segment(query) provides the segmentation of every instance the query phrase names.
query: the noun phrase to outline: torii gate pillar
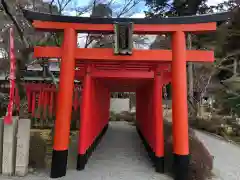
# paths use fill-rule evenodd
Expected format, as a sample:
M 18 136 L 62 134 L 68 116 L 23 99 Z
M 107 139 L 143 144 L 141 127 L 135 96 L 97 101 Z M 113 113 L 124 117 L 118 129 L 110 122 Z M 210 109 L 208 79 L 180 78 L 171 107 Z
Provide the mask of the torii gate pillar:
M 159 68 L 156 68 L 154 75 L 154 90 L 153 103 L 153 107 L 155 126 L 155 164 L 156 172 L 163 173 L 164 171 L 164 146 L 163 119 L 162 99 L 162 95 L 163 77 L 163 72 L 159 71 Z
M 173 146 L 174 160 L 175 180 L 182 180 L 187 179 L 188 172 L 189 158 L 189 148 L 188 125 L 188 118 L 187 95 L 187 84 L 186 61 L 186 47 L 185 32 L 178 31 L 173 33 L 172 48 L 173 55 L 172 66 L 172 112 L 173 134 Z
M 64 39 L 62 49 L 63 54 L 62 55 L 59 87 L 57 101 L 56 117 L 55 126 L 54 139 L 52 159 L 51 178 L 56 178 L 61 177 L 66 175 L 68 150 L 70 127 L 71 116 L 72 108 L 74 83 L 75 71 L 75 54 L 76 44 L 77 38 L 75 29 L 70 28 L 66 28 L 64 31 Z

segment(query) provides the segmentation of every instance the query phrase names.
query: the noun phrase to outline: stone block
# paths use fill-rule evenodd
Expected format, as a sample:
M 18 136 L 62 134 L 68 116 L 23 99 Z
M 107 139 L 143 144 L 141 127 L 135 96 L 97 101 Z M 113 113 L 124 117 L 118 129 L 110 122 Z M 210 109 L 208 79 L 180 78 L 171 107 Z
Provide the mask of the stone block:
M 29 157 L 29 152 L 30 138 L 31 120 L 29 119 L 20 119 L 18 123 L 17 138 L 16 157 L 15 175 L 18 176 L 24 176 L 28 173 Z
M 0 118 L 0 172 L 2 172 L 2 164 L 3 150 L 3 127 L 4 129 L 3 123 L 4 119 L 2 118 Z
M 13 116 L 13 120 L 12 124 L 8 125 L 4 125 L 3 140 L 3 146 L 2 169 L 2 174 L 6 176 L 10 176 L 14 175 L 15 170 L 16 154 L 16 140 L 17 128 L 19 117 L 17 116 Z

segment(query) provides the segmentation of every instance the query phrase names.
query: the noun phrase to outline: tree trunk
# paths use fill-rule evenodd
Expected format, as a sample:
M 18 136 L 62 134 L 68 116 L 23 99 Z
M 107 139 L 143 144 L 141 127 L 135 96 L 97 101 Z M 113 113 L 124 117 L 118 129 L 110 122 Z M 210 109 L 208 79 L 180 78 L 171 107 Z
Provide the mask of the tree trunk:
M 238 59 L 234 59 L 234 65 L 233 72 L 234 76 L 237 76 L 237 72 L 238 64 Z
M 203 93 L 201 93 L 200 98 L 198 105 L 198 109 L 197 114 L 198 117 L 203 117 L 204 113 L 203 99 Z
M 188 74 L 188 91 L 189 101 L 192 103 L 194 103 L 193 92 L 193 64 L 192 62 L 188 62 L 188 68 L 187 66 Z M 188 49 L 191 50 L 192 48 L 192 37 L 190 33 L 187 35 L 188 43 Z M 194 117 L 196 115 L 195 113 Z

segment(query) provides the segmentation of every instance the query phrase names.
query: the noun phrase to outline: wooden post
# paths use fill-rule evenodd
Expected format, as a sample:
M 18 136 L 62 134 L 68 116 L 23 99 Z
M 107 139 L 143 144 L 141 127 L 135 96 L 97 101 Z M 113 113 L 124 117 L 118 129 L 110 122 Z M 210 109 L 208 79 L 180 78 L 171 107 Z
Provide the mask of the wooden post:
M 156 133 L 155 136 L 155 163 L 156 171 L 162 173 L 164 172 L 164 144 L 163 125 L 163 119 L 162 100 L 162 80 L 161 73 L 157 70 L 155 71 L 154 82 L 154 96 L 153 103 L 154 121 L 156 126 L 154 127 L 156 128 L 155 133 Z
M 188 126 L 188 119 L 187 96 L 187 80 L 186 57 L 186 43 L 185 36 L 184 32 L 178 31 L 173 33 L 172 50 L 173 50 L 172 73 L 172 85 L 173 89 L 172 94 L 172 105 L 173 113 L 172 111 L 173 135 L 173 142 L 174 160 L 175 180 L 185 180 L 187 179 L 189 159 L 189 149 Z
M 81 108 L 81 116 L 79 134 L 78 155 L 77 160 L 77 170 L 83 170 L 85 167 L 86 162 L 87 164 L 86 149 L 86 137 L 88 132 L 87 128 L 87 124 L 91 119 L 91 99 L 92 85 L 92 81 L 90 73 L 91 70 L 90 67 L 87 67 L 84 81 L 83 90 L 83 94 Z M 93 109 L 95 108 L 93 107 L 92 107 Z
M 50 98 L 49 111 L 49 118 L 52 119 L 53 115 L 53 103 L 54 97 L 54 93 L 52 90 L 50 93 Z
M 60 80 L 59 84 L 56 115 L 55 128 L 54 140 L 52 160 L 51 174 L 51 178 L 58 178 L 66 175 L 67 162 L 70 127 L 72 107 L 72 100 L 74 84 L 75 68 L 75 59 L 76 37 L 77 39 L 75 30 L 71 28 L 64 29 L 64 40 L 62 48 L 63 55 L 62 55 L 60 71 Z
M 36 108 L 35 110 L 36 100 L 36 93 L 34 92 L 32 92 L 32 96 L 31 101 L 32 99 L 31 108 L 32 118 L 36 117 L 35 116 L 35 112 Z

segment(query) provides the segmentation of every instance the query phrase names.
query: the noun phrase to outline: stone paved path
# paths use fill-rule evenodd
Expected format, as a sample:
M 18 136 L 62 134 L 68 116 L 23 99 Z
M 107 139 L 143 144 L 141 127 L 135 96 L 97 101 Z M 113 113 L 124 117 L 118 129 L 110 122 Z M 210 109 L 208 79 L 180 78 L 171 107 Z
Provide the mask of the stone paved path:
M 74 138 L 69 151 L 69 169 L 66 177 L 59 179 L 64 180 L 172 180 L 167 176 L 155 173 L 146 155 L 146 153 L 142 145 L 134 127 L 124 122 L 116 122 L 110 124 L 109 129 L 89 161 L 84 171 L 79 172 L 75 170 L 77 150 L 77 138 Z M 200 132 L 196 133 L 205 144 L 215 158 L 214 166 L 216 167 L 214 171 L 218 177 L 215 179 L 220 180 L 240 180 L 240 148 L 236 146 L 220 140 Z M 0 180 L 8 180 L 12 179 L 16 180 L 20 179 L 27 180 L 47 180 L 49 175 L 45 172 L 38 172 L 23 178 L 11 177 L 13 178 L 0 177 Z
M 126 122 L 118 122 L 116 123 L 110 123 L 109 127 L 105 135 L 96 150 L 92 155 L 84 171 L 79 172 L 75 170 L 76 165 L 77 147 L 77 138 L 73 138 L 72 144 L 71 144 L 69 152 L 69 169 L 66 176 L 58 179 L 65 180 L 171 180 L 167 176 L 156 173 L 152 167 L 150 162 L 147 158 L 146 153 L 136 131 L 135 127 L 131 126 Z M 49 175 L 43 172 L 42 173 L 38 173 L 34 175 L 29 175 L 23 178 L 12 178 L 0 177 L 0 180 L 20 179 L 29 180 L 47 180 Z

